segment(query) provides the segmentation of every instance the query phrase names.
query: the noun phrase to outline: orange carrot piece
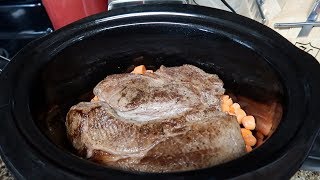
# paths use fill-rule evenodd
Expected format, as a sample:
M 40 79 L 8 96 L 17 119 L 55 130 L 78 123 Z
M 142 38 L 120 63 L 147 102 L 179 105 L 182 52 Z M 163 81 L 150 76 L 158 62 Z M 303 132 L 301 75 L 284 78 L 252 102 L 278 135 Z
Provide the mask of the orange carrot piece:
M 241 121 L 241 122 L 246 129 L 250 130 L 254 130 L 256 125 L 255 122 L 255 118 L 252 116 L 246 116 L 242 118 Z
M 144 65 L 140 65 L 140 66 L 135 67 L 133 71 L 132 72 L 132 73 L 137 74 L 145 74 L 146 72 L 146 67 Z
M 224 104 L 225 104 L 229 106 L 231 106 L 233 103 L 232 99 L 230 98 L 226 100 L 225 99 Z
M 244 137 L 245 144 L 250 146 L 254 146 L 255 145 L 257 141 L 255 137 L 253 135 L 249 135 L 251 136 Z
M 257 141 L 255 137 L 253 136 L 251 131 L 244 128 L 241 128 L 241 133 L 246 145 L 250 146 L 254 146 L 255 145 Z
M 222 103 L 221 107 L 223 112 L 229 112 L 229 106 L 225 104 Z
M 221 100 L 222 98 L 223 103 L 224 102 L 229 99 L 229 96 L 227 95 L 222 95 Z
M 98 97 L 97 96 L 93 96 L 95 97 L 90 101 L 92 102 L 99 101 Z
M 235 112 L 235 114 L 237 118 L 239 124 L 241 124 L 241 122 L 242 118 L 246 116 L 246 114 L 244 110 L 240 109 L 236 109 Z
M 251 152 L 253 150 L 251 146 L 246 145 L 246 149 L 247 153 Z
M 241 109 L 240 105 L 238 103 L 234 103 L 230 106 L 229 110 L 230 108 L 229 113 L 234 115 L 235 114 L 235 110 L 237 109 Z
M 232 99 L 230 99 L 228 95 L 223 95 L 221 98 L 221 107 L 223 112 L 229 112 L 230 108 L 229 108 L 232 103 Z
M 252 135 L 252 132 L 250 130 L 243 128 L 241 128 L 241 133 L 243 137 L 247 136 Z

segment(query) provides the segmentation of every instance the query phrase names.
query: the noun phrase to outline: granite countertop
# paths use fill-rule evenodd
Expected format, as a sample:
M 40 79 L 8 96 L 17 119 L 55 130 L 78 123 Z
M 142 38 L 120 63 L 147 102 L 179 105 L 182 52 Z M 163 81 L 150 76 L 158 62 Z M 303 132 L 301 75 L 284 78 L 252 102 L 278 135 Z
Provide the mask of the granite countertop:
M 319 180 L 320 178 L 320 172 L 314 172 L 301 170 L 297 172 L 291 179 L 292 180 Z
M 0 157 L 0 180 L 12 180 L 14 179 L 11 175 L 7 168 L 6 168 L 4 163 L 2 161 Z
M 320 179 L 320 172 L 315 172 L 299 170 L 291 179 L 292 180 L 316 180 Z M 14 179 L 11 175 L 7 168 L 6 168 L 4 163 L 3 163 L 1 159 L 0 160 L 0 180 L 12 180 Z

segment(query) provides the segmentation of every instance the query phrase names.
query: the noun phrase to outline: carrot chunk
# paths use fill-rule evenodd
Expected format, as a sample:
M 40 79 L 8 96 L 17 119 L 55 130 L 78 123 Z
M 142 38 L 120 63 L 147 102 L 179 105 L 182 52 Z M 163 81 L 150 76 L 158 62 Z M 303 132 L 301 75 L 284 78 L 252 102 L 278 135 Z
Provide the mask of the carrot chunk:
M 229 109 L 229 113 L 234 115 L 235 114 L 235 110 L 237 109 L 241 109 L 240 105 L 238 103 L 233 103 L 230 107 Z
M 255 145 L 257 141 L 255 137 L 253 136 L 251 131 L 247 129 L 243 128 L 241 128 L 241 133 L 246 145 L 250 146 L 254 146 Z
M 255 122 L 255 118 L 252 116 L 246 116 L 242 118 L 241 121 L 241 122 L 246 129 L 250 130 L 254 130 L 256 125 Z
M 223 112 L 229 112 L 229 106 L 225 104 L 222 104 L 221 107 Z
M 235 112 L 235 114 L 237 118 L 239 124 L 241 124 L 241 122 L 242 118 L 246 116 L 246 114 L 244 110 L 240 109 L 236 109 Z
M 246 150 L 248 153 L 252 151 L 252 147 L 247 145 L 246 146 Z
M 130 73 L 139 74 L 145 74 L 146 72 L 147 71 L 145 66 L 144 65 L 140 65 L 140 66 L 135 67 L 133 71 Z
M 97 96 L 93 96 L 95 97 L 90 101 L 92 102 L 99 101 L 98 97 Z

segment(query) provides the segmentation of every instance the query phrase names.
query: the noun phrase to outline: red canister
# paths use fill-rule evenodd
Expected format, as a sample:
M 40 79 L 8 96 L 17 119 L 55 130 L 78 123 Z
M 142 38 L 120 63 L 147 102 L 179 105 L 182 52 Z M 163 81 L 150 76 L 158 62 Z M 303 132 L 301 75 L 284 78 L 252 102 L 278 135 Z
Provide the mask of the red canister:
M 108 0 L 42 0 L 44 6 L 52 23 L 55 30 L 60 28 L 64 26 L 87 16 L 105 11 L 107 11 L 107 4 Z

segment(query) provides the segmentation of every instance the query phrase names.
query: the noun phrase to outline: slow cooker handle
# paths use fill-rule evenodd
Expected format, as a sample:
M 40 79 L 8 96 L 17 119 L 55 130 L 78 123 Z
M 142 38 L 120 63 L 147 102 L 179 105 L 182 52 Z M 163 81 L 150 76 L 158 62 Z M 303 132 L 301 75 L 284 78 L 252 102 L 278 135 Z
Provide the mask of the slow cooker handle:
M 9 59 L 4 57 L 0 55 L 0 74 L 4 68 L 10 61 Z

